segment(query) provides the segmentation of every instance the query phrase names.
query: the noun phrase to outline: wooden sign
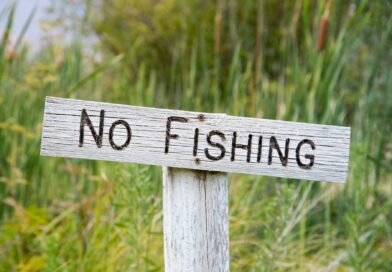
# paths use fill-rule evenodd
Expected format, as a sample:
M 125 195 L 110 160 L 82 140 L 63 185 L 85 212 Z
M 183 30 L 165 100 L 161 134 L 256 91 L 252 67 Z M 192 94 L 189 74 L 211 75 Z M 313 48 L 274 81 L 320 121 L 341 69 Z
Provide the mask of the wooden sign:
M 349 160 L 350 128 L 346 127 L 320 125 L 239 117 L 221 114 L 203 113 L 150 108 L 48 97 L 46 98 L 41 151 L 41 155 L 137 163 L 213 171 L 231 172 L 342 183 L 346 181 Z
M 238 117 L 221 114 L 202 113 L 139 107 L 48 97 L 46 99 L 41 150 L 42 155 L 149 164 L 168 166 L 163 169 L 164 242 L 165 254 L 165 271 L 173 272 L 188 271 L 229 271 L 228 177 L 226 172 L 233 172 L 343 183 L 346 179 L 349 159 L 350 128 Z M 206 170 L 195 171 L 189 169 Z

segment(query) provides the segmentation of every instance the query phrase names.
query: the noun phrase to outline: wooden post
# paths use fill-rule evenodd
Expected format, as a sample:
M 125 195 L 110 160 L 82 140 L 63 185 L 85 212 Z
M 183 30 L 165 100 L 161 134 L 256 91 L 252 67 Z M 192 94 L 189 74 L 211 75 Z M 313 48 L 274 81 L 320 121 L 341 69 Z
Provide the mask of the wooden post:
M 204 272 L 215 271 L 229 271 L 229 238 L 228 215 L 228 178 L 227 173 L 203 171 L 163 167 L 163 197 L 164 219 L 165 272 L 200 271 Z

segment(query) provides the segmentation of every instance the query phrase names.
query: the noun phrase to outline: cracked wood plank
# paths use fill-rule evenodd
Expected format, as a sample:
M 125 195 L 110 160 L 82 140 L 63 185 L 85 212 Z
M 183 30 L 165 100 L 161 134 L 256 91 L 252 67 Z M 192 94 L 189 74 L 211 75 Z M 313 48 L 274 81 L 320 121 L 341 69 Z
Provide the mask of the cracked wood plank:
M 230 172 L 272 176 L 278 177 L 345 183 L 347 175 L 349 158 L 350 128 L 337 126 L 321 125 L 241 117 L 218 114 L 141 107 L 49 97 L 46 97 L 41 149 L 41 155 L 148 164 L 199 170 Z

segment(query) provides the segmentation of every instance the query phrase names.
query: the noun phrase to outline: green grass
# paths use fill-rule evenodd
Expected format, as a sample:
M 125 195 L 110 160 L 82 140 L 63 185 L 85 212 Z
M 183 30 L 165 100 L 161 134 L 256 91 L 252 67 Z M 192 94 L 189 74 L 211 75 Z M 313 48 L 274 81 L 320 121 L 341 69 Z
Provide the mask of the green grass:
M 332 271 L 390 271 L 392 267 L 392 160 L 391 126 L 392 122 L 392 77 L 390 44 L 392 40 L 392 19 L 382 15 L 383 5 L 360 2 L 353 16 L 337 26 L 338 14 L 334 13 L 330 20 L 333 31 L 323 52 L 316 49 L 317 31 L 306 28 L 301 36 L 301 46 L 289 35 L 282 37 L 274 60 L 280 68 L 273 72 L 268 62 L 272 58 L 265 52 L 260 53 L 258 63 L 244 41 L 238 41 L 229 59 L 210 59 L 202 38 L 189 49 L 185 45 L 177 47 L 163 79 L 161 73 L 141 63 L 133 76 L 126 68 L 128 55 L 107 56 L 100 48 L 83 49 L 83 41 L 79 39 L 67 46 L 48 42 L 37 54 L 30 53 L 21 36 L 14 48 L 8 45 L 9 37 L 5 32 L 0 41 L 0 271 L 163 271 L 163 256 L 161 171 L 159 167 L 45 157 L 39 155 L 44 99 L 46 95 L 139 105 L 215 112 L 274 119 L 352 126 L 349 178 L 346 185 L 240 175 L 231 175 L 229 192 L 230 248 L 232 271 L 311 271 L 328 268 Z M 0 11 L 0 19 L 8 22 L 8 30 L 13 30 L 13 8 L 7 7 Z M 320 20 L 322 7 L 316 15 L 304 10 L 300 17 L 303 23 Z M 104 61 L 97 63 L 93 58 L 102 54 Z

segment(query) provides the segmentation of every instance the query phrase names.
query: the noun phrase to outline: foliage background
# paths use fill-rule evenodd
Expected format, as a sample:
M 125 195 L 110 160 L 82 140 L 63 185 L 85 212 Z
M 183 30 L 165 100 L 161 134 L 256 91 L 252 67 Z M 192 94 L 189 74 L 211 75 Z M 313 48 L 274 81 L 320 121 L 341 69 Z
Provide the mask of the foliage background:
M 161 172 L 159 167 L 39 157 L 44 96 L 49 95 L 139 105 L 216 112 L 255 117 L 351 126 L 350 174 L 346 185 L 240 175 L 231 175 L 229 201 L 231 271 L 390 271 L 392 267 L 392 143 L 391 139 L 392 109 L 392 18 L 392 3 L 388 1 L 321 1 L 299 0 L 294 1 L 176 0 L 68 0 L 54 1 L 49 10 L 51 21 L 45 22 L 46 28 L 52 28 L 38 52 L 32 52 L 28 44 L 23 42 L 23 31 L 14 43 L 10 42 L 15 9 L 23 6 L 0 5 L 0 19 L 8 22 L 0 43 L 0 271 L 163 271 Z M 52 33 L 72 36 L 71 42 L 66 42 Z

